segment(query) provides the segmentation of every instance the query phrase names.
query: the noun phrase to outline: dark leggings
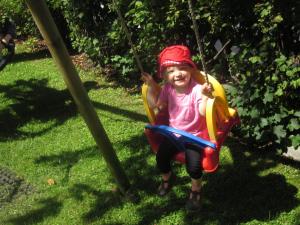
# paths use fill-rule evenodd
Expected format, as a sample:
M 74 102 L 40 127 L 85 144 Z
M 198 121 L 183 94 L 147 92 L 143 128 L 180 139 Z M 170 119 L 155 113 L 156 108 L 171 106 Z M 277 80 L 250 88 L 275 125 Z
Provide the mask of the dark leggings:
M 171 171 L 171 161 L 175 154 L 179 152 L 179 151 L 169 140 L 165 139 L 160 145 L 157 153 L 156 156 L 157 167 L 161 173 L 167 173 Z M 186 145 L 185 157 L 186 159 L 186 169 L 191 178 L 196 179 L 197 179 L 201 178 L 203 173 L 199 161 L 200 161 L 201 153 L 201 149 L 198 148 L 192 145 Z

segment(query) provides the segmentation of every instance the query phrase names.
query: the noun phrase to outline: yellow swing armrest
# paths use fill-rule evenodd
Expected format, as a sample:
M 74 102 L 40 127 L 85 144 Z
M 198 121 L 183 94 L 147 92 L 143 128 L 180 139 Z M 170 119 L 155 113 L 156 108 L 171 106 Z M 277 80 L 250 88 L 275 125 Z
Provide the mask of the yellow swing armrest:
M 217 97 L 208 99 L 206 107 L 206 122 L 209 136 L 211 141 L 217 141 L 218 137 L 217 136 L 217 119 L 222 121 L 227 120 L 231 117 L 232 117 L 231 114 L 234 114 L 233 111 L 229 110 L 229 109 L 226 102 L 220 97 Z
M 226 97 L 225 91 L 222 85 L 212 76 L 208 74 L 208 79 L 209 83 L 213 86 L 213 93 L 212 91 L 213 98 L 208 99 L 206 109 L 206 122 L 210 139 L 210 140 L 215 141 L 218 139 L 217 134 L 218 130 L 217 125 L 217 120 L 227 120 L 231 118 L 235 118 L 237 116 L 237 112 L 235 109 L 229 108 L 228 103 Z M 197 70 L 196 73 L 193 73 L 193 77 L 199 84 L 203 84 L 207 81 L 205 81 L 205 76 L 204 72 Z
M 218 80 L 209 74 L 208 75 L 208 79 L 210 84 L 211 84 L 213 88 L 213 92 L 212 93 L 213 97 L 217 97 L 221 98 L 224 102 L 227 108 L 228 106 L 228 105 L 224 88 L 223 87 L 218 81 Z M 198 84 L 203 84 L 206 82 L 204 76 L 204 72 L 200 71 L 195 71 L 197 72 L 193 74 L 194 81 L 195 79 Z
M 154 110 L 155 108 L 156 100 L 160 92 L 161 88 L 157 83 L 154 83 L 152 87 L 151 88 L 148 84 L 144 83 L 142 86 L 142 97 L 144 106 L 146 113 L 147 116 L 150 123 L 150 124 L 154 125 L 154 124 L 156 120 L 156 115 Z

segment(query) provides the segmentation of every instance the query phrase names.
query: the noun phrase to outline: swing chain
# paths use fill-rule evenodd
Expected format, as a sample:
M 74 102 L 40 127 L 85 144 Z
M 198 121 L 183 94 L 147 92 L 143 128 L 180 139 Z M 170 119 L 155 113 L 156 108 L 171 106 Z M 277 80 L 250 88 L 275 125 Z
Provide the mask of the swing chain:
M 195 33 L 198 49 L 199 53 L 200 53 L 201 61 L 204 73 L 205 73 L 205 79 L 207 83 L 209 83 L 208 76 L 206 68 L 206 65 L 204 57 L 204 52 L 202 46 L 202 42 L 200 36 L 199 31 L 196 20 L 195 15 L 193 9 L 192 0 L 188 0 L 189 9 L 193 24 L 193 28 Z
M 144 70 L 138 54 L 135 46 L 133 43 L 130 32 L 129 31 L 124 18 L 115 0 L 112 0 L 113 6 L 114 7 L 116 11 L 122 26 L 123 30 L 125 33 L 132 50 L 137 64 L 141 73 L 144 73 Z

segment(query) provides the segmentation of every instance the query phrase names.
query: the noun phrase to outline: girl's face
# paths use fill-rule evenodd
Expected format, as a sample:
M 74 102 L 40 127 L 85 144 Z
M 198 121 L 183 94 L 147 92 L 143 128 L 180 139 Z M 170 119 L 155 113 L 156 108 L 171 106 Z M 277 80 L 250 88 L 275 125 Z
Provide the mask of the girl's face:
M 191 79 L 192 68 L 188 65 L 176 65 L 174 66 L 170 66 L 165 69 L 164 74 L 164 79 L 172 85 L 178 93 L 182 93 L 183 92 L 187 89 Z

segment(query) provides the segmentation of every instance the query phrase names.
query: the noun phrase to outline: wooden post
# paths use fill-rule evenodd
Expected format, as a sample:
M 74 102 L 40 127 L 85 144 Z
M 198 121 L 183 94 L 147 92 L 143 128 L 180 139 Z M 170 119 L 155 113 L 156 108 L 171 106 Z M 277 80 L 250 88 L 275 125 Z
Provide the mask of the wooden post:
M 29 8 L 34 19 L 51 53 L 51 54 L 63 76 L 63 78 L 79 110 L 84 119 L 100 150 L 111 172 L 117 183 L 118 187 L 123 194 L 126 194 L 130 187 L 129 181 L 124 171 L 121 166 L 116 154 L 108 137 L 85 90 L 78 74 L 66 48 L 47 6 L 44 0 L 26 0 L 26 3 Z

